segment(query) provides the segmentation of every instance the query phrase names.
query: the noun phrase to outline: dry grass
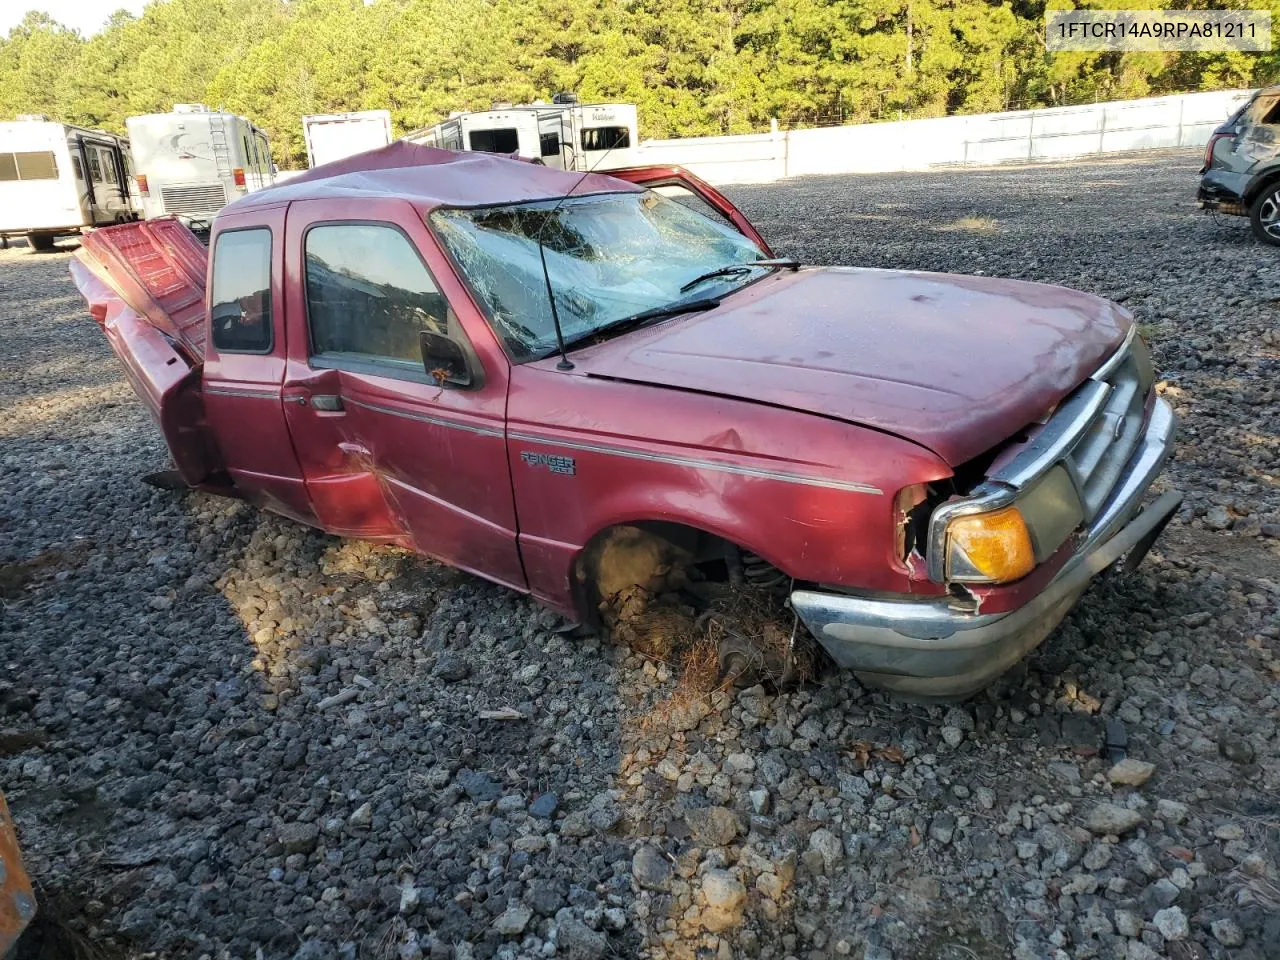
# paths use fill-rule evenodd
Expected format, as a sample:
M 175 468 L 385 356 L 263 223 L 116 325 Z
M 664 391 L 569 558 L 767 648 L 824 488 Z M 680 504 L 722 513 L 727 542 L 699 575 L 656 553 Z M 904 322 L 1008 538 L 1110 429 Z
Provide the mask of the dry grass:
M 984 234 L 991 234 L 999 231 L 999 222 L 993 218 L 978 216 L 966 216 L 950 223 L 941 225 L 934 228 L 938 232 L 968 232 Z
M 614 638 L 642 655 L 669 665 L 679 674 L 674 691 L 631 721 L 639 734 L 673 730 L 687 722 L 703 700 L 709 706 L 710 694 L 728 689 L 740 682 L 764 682 L 782 685 L 807 682 L 816 675 L 817 655 L 807 635 L 797 636 L 795 617 L 781 605 L 778 595 L 763 590 L 743 586 L 726 594 L 695 620 L 689 610 L 656 601 L 647 602 L 634 590 L 612 608 L 619 613 L 613 627 Z M 722 652 L 739 653 L 738 669 L 721 672 Z
M 817 657 L 812 642 L 799 627 L 794 614 L 785 609 L 776 595 L 768 591 L 741 586 L 714 605 L 707 623 L 708 635 L 718 648 L 723 644 L 739 649 L 745 656 L 753 679 L 779 685 L 804 684 L 816 676 Z

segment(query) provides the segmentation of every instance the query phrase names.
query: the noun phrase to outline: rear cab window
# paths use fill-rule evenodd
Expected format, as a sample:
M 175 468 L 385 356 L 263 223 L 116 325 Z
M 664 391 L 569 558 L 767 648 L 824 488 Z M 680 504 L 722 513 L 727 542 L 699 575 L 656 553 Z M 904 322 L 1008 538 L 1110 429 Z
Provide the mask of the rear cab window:
M 379 375 L 418 380 L 426 379 L 419 337 L 423 330 L 449 336 L 448 305 L 412 242 L 396 227 L 386 223 L 319 223 L 307 229 L 304 244 L 306 296 L 312 366 L 365 369 Z
M 272 242 L 271 231 L 267 228 L 250 228 L 221 232 L 215 243 L 210 317 L 213 344 L 219 351 L 231 353 L 268 353 L 272 348 L 272 313 L 270 273 Z

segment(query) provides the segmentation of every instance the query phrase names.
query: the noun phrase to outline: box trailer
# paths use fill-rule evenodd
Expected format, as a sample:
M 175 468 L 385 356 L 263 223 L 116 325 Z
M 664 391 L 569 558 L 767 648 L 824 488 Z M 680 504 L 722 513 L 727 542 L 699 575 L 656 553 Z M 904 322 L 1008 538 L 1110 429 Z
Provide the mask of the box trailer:
M 212 110 L 201 104 L 175 104 L 173 112 L 130 117 L 125 121 L 131 141 L 142 208 L 148 219 L 172 213 L 198 223 L 211 221 L 216 212 L 232 200 L 274 183 L 274 166 L 271 159 L 269 140 L 264 132 L 244 116 Z
M 309 166 L 313 167 L 387 145 L 392 139 L 390 111 L 386 110 L 365 111 L 305 116 L 302 121 Z
M 639 143 L 637 110 L 635 104 L 579 104 L 568 95 L 557 95 L 556 102 L 525 105 L 500 105 L 489 111 L 455 113 L 441 123 L 409 133 L 402 139 L 445 149 L 512 154 L 566 170 L 585 170 L 623 168 L 635 165 Z
M 50 121 L 42 116 L 25 116 L 16 121 L 0 123 L 0 237 L 5 238 L 23 234 L 34 249 L 49 250 L 59 235 L 76 234 L 87 228 L 137 219 L 128 140 L 106 132 Z

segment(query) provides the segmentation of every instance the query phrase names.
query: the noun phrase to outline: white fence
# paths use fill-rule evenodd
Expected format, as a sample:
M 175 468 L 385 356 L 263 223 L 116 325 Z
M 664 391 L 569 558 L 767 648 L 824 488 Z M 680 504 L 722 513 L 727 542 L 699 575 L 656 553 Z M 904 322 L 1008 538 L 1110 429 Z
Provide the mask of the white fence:
M 1203 146 L 1212 130 L 1254 91 L 1233 90 L 1056 108 L 773 132 L 765 134 L 644 141 L 638 159 L 645 164 L 680 164 L 712 183 L 766 182 L 799 175 L 907 171 L 947 165 L 976 165 L 1057 160 L 1144 149 Z

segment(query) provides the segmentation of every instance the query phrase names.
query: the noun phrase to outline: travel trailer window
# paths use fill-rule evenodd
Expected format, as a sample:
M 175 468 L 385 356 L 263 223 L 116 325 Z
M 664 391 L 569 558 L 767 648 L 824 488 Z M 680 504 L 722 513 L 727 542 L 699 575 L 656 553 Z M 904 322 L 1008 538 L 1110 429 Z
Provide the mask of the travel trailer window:
M 500 128 L 487 130 L 474 130 L 469 133 L 470 150 L 475 151 L 501 153 L 516 153 L 519 149 L 518 131 L 514 128 Z
M 587 151 L 593 151 L 615 149 L 625 149 L 630 147 L 629 131 L 626 127 L 616 126 L 586 128 L 582 129 L 582 139 L 583 149 Z
M 118 179 L 113 155 L 108 151 L 100 150 L 102 164 L 104 169 L 105 181 L 112 184 L 118 184 Z
M 270 273 L 271 233 L 269 229 L 255 228 L 220 233 L 215 247 L 211 314 L 213 343 L 220 350 L 228 352 L 263 353 L 271 349 L 272 337 Z
M 90 147 L 87 151 L 93 181 L 99 183 L 103 182 L 103 178 L 97 150 Z
M 0 181 L 24 180 L 57 179 L 58 175 L 55 157 L 51 151 L 36 152 L 0 153 Z
M 306 291 L 313 355 L 327 355 L 335 361 L 343 355 L 355 360 L 404 362 L 415 376 L 423 371 L 419 333 L 425 330 L 447 335 L 446 303 L 411 242 L 395 227 L 370 224 L 334 224 L 312 227 L 305 236 Z
M 271 157 L 269 145 L 265 137 L 260 134 L 254 135 L 259 156 L 260 168 L 264 175 L 269 175 L 271 172 Z
M 540 156 L 545 157 L 559 155 L 561 148 L 559 134 L 555 132 L 541 134 L 540 140 Z
M 80 157 L 72 155 L 72 163 L 74 175 L 77 180 L 83 181 L 84 177 Z

